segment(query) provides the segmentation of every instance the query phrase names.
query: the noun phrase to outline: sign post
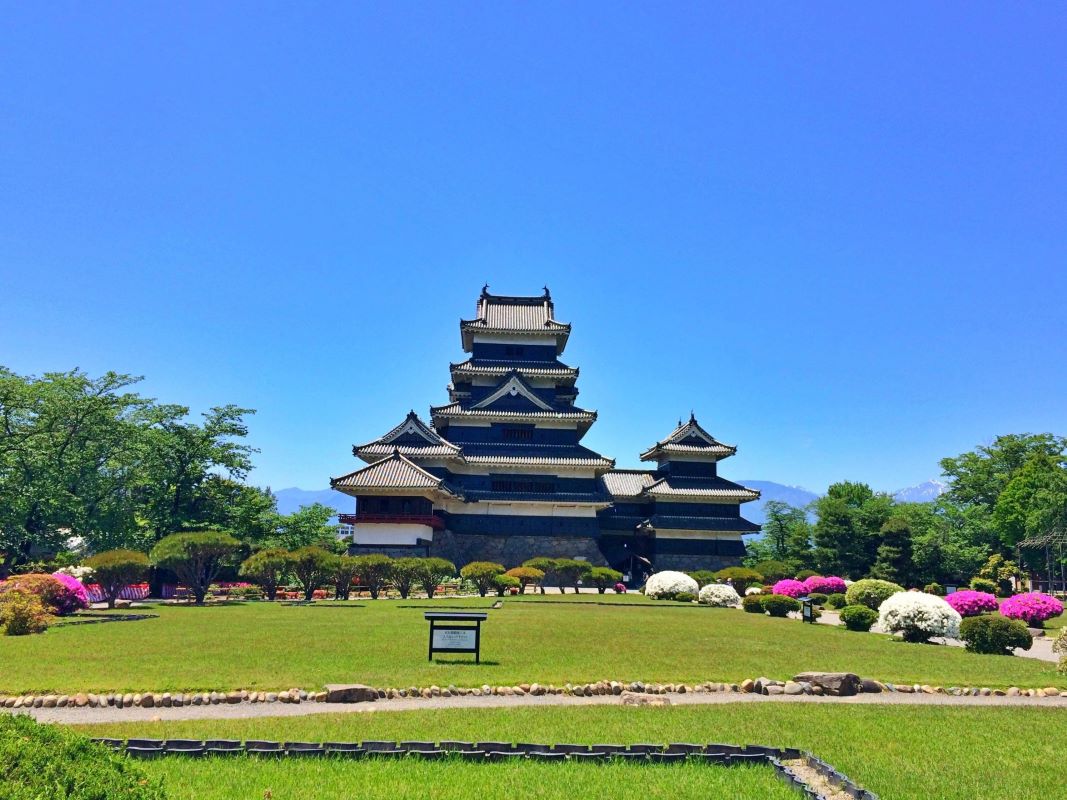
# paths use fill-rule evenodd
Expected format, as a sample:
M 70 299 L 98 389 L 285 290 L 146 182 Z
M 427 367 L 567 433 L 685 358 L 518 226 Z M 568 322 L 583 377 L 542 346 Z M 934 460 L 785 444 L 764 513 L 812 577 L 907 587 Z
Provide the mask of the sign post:
M 424 617 L 430 624 L 429 647 L 429 661 L 433 660 L 434 653 L 474 653 L 476 663 L 480 663 L 480 624 L 487 619 L 488 614 L 484 612 L 425 612 Z
M 798 598 L 802 604 L 801 617 L 803 622 L 814 624 L 815 620 L 813 602 L 810 597 L 805 596 L 805 597 Z

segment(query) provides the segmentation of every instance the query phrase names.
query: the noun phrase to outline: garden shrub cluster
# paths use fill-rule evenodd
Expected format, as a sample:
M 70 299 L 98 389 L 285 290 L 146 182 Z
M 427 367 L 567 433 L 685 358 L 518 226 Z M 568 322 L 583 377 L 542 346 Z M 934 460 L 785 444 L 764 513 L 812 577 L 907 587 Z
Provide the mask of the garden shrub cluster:
M 944 599 L 932 595 L 916 592 L 900 592 L 890 596 L 879 607 L 879 625 L 887 632 L 900 633 L 904 640 L 910 642 L 926 642 L 932 637 L 958 637 L 961 617 Z
M 45 632 L 53 618 L 49 608 L 45 606 L 40 598 L 21 590 L 14 590 L 0 594 L 0 634 L 11 636 L 19 636 Z
M 672 597 L 671 599 L 677 602 L 684 603 L 691 603 L 697 601 L 697 595 L 689 592 L 681 592 Z
M 749 595 L 744 597 L 741 604 L 744 612 L 757 614 L 764 614 L 763 601 L 765 595 Z
M 847 599 L 845 593 L 835 593 L 830 595 L 829 595 L 826 601 L 826 606 L 831 609 L 841 609 L 847 606 Z
M 959 635 L 967 650 L 975 653 L 1001 655 L 1011 655 L 1013 649 L 1030 650 L 1033 639 L 1025 624 L 1019 621 L 992 614 L 984 614 L 965 618 L 959 626 Z
M 741 602 L 741 597 L 732 585 L 727 583 L 721 584 L 711 583 L 701 588 L 697 598 L 701 604 L 716 607 L 723 607 L 736 608 Z
M 159 780 L 151 780 L 141 771 L 133 760 L 112 752 L 102 745 L 91 743 L 88 738 L 57 726 L 39 724 L 25 715 L 0 715 L 0 797 L 4 800 L 165 800 L 165 794 Z
M 87 607 L 87 596 L 84 586 L 74 579 L 64 575 L 64 578 L 78 584 L 80 590 L 49 574 L 30 573 L 12 576 L 0 584 L 0 595 L 15 591 L 38 598 L 51 614 L 61 616 L 68 615 Z
M 806 585 L 803 581 L 794 579 L 783 579 L 776 582 L 772 588 L 772 595 L 786 596 L 792 598 L 800 597 L 806 594 L 808 590 Z
M 1054 597 L 1038 592 L 1031 592 L 1016 595 L 1005 600 L 1000 605 L 1000 613 L 1005 617 L 1022 620 L 1031 627 L 1039 628 L 1043 626 L 1044 622 L 1063 613 L 1064 608 L 1063 603 Z
M 976 577 L 970 581 L 970 587 L 972 590 L 996 595 L 997 589 L 997 583 L 991 579 Z
M 730 583 L 738 594 L 743 593 L 750 585 L 761 584 L 764 579 L 760 573 L 754 570 L 743 567 L 727 567 L 716 572 L 714 576 L 717 581 Z
M 1059 655 L 1058 671 L 1062 674 L 1067 674 L 1067 630 L 1063 630 L 1054 642 L 1052 648 L 1053 652 Z
M 817 593 L 825 594 L 844 593 L 848 590 L 844 579 L 837 576 L 823 576 L 815 575 L 807 577 L 804 581 L 805 589 L 808 594 Z
M 895 594 L 905 592 L 904 588 L 895 583 L 876 579 L 864 579 L 855 582 L 847 588 L 846 595 L 847 605 L 863 605 L 877 612 L 884 601 Z
M 761 596 L 761 602 L 762 608 L 766 613 L 772 617 L 785 617 L 791 612 L 801 611 L 801 603 L 793 597 L 776 593 L 771 595 Z
M 961 590 L 945 596 L 944 600 L 964 618 L 995 612 L 998 608 L 998 603 L 994 595 L 988 593 L 971 590 Z
M 661 571 L 650 576 L 646 582 L 644 592 L 646 596 L 655 599 L 675 599 L 680 593 L 687 593 L 696 597 L 699 591 L 699 587 L 694 579 L 684 573 L 676 571 Z
M 840 615 L 842 622 L 849 631 L 869 631 L 878 618 L 878 613 L 864 605 L 848 605 L 841 610 Z

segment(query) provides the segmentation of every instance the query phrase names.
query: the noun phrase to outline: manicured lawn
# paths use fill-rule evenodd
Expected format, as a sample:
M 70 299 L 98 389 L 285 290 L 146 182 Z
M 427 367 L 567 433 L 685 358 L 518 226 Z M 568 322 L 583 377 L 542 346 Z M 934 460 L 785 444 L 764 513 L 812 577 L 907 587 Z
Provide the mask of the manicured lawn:
M 995 798 L 1054 798 L 1063 796 L 1062 770 L 1048 766 L 1062 763 L 1062 743 L 1067 740 L 1067 710 L 1024 707 L 1008 708 L 760 704 L 739 704 L 658 708 L 630 708 L 615 706 L 459 710 L 315 715 L 306 717 L 99 725 L 81 728 L 90 735 L 294 740 L 433 739 L 608 743 L 691 741 L 800 747 L 814 752 L 886 800 L 991 800 Z M 391 797 L 389 790 L 379 791 L 377 772 L 360 772 L 368 765 L 357 761 L 336 772 L 330 764 L 300 765 L 311 772 L 286 774 L 285 765 L 233 762 L 219 772 L 194 761 L 145 762 L 145 767 L 165 775 L 176 798 L 262 797 L 264 788 L 274 788 L 274 798 Z M 491 791 L 495 773 L 477 773 L 482 796 L 564 797 L 566 785 L 577 788 L 566 797 L 629 797 L 625 778 L 591 788 L 577 783 L 604 767 L 577 764 L 559 785 L 551 772 L 514 772 L 522 791 Z M 666 768 L 667 781 L 649 780 L 640 785 L 654 797 L 675 796 L 675 775 L 683 778 L 681 796 L 689 797 L 688 780 L 712 780 L 710 773 L 673 772 Z M 401 797 L 466 797 L 459 788 L 430 783 L 434 790 Z M 319 786 L 350 780 L 357 780 L 348 796 L 319 793 Z M 714 782 L 702 797 L 776 797 L 772 794 L 716 792 Z
M 269 797 L 273 800 L 345 800 L 356 797 L 388 798 L 392 800 L 480 800 L 491 797 L 548 800 L 573 800 L 577 798 L 611 798 L 615 800 L 738 798 L 742 800 L 800 800 L 801 796 L 778 779 L 768 765 L 730 768 L 688 763 L 683 765 L 502 763 L 476 764 L 454 760 L 442 762 L 333 761 L 255 761 L 243 758 L 224 758 L 198 761 L 167 759 L 145 763 L 147 773 L 163 778 L 169 800 L 227 800 Z
M 1029 659 L 974 655 L 957 648 L 908 644 L 883 636 L 705 607 L 592 595 L 584 596 L 511 598 L 484 623 L 482 665 L 465 656 L 447 656 L 432 664 L 427 662 L 425 608 L 489 607 L 495 598 L 427 601 L 368 601 L 345 605 L 285 606 L 257 602 L 200 608 L 161 605 L 146 609 L 160 617 L 142 621 L 56 627 L 39 636 L 0 637 L 0 693 L 143 691 L 314 688 L 333 682 L 362 682 L 377 686 L 514 684 L 524 682 L 561 683 L 607 679 L 669 682 L 736 681 L 761 675 L 782 679 L 804 670 L 848 670 L 887 681 L 1000 687 L 1062 685 L 1053 664 Z

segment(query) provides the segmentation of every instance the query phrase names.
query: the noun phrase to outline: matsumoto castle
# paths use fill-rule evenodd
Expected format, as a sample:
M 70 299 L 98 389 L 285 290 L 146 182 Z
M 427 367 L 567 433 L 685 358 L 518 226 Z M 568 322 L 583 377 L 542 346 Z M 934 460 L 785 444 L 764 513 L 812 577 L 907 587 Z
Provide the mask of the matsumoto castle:
M 551 296 L 515 297 L 491 295 L 485 286 L 478 300 L 475 319 L 460 321 L 462 348 L 470 357 L 450 366 L 449 403 L 431 408 L 429 425 L 412 410 L 394 429 L 352 451 L 369 465 L 331 481 L 332 487 L 356 498 L 356 513 L 340 518 L 353 526 L 352 552 L 383 552 L 393 555 L 437 555 L 461 565 L 476 560 L 496 561 L 510 568 L 536 556 L 577 558 L 618 569 L 635 582 L 652 569 L 714 569 L 738 564 L 745 551 L 742 536 L 760 529 L 740 515 L 740 504 L 758 499 L 760 493 L 718 476 L 718 463 L 737 452 L 705 431 L 693 416 L 639 456 L 647 469 L 615 469 L 615 461 L 580 444 L 598 414 L 576 406 L 578 369 L 561 362 L 572 326 L 556 320 Z

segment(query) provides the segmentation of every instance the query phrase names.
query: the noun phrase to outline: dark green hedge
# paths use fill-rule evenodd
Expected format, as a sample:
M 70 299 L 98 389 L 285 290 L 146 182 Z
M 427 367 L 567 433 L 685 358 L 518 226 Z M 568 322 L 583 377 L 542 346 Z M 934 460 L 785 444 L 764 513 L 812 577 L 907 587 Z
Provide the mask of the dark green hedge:
M 159 782 L 151 780 L 133 763 L 84 737 L 57 726 L 39 724 L 27 716 L 0 715 L 0 800 L 164 800 L 165 795 Z

